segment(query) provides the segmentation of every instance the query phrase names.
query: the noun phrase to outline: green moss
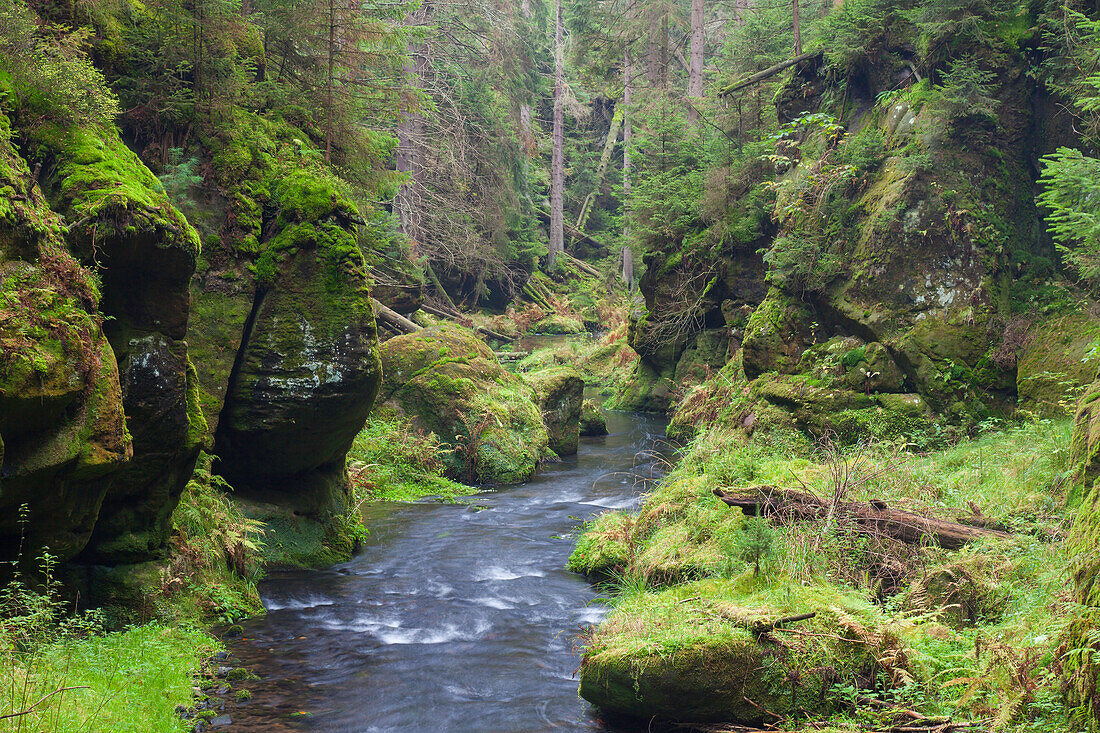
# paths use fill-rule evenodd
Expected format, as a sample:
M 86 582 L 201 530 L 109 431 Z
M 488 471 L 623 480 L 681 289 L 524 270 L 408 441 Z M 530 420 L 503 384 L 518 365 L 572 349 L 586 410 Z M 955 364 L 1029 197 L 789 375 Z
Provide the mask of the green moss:
M 641 594 L 623 600 L 603 623 L 586 650 L 581 665 L 580 695 L 604 710 L 644 718 L 657 717 L 681 721 L 756 724 L 766 722 L 768 713 L 787 715 L 805 711 L 820 717 L 844 705 L 835 688 L 873 671 L 876 651 L 866 638 L 880 633 L 887 623 L 880 611 L 859 595 L 826 586 L 805 587 L 795 583 L 759 584 L 748 574 L 735 579 L 697 581 L 656 593 Z M 797 629 L 810 635 L 774 640 L 751 632 L 753 625 L 808 611 L 817 615 Z
M 454 326 L 437 326 L 415 333 L 391 339 L 381 347 L 384 377 L 380 398 L 412 419 L 413 427 L 426 433 L 434 433 L 450 451 L 446 459 L 450 477 L 490 483 L 517 483 L 528 479 L 548 450 L 548 436 L 534 392 L 521 377 L 506 372 L 488 347 L 467 330 Z
M 1084 308 L 1074 308 L 1069 312 L 1046 316 L 1028 325 L 1026 332 L 1026 342 L 1017 357 L 1017 392 L 1021 406 L 1044 416 L 1071 412 L 1076 399 L 1091 382 L 1100 363 L 1100 319 L 1093 317 Z

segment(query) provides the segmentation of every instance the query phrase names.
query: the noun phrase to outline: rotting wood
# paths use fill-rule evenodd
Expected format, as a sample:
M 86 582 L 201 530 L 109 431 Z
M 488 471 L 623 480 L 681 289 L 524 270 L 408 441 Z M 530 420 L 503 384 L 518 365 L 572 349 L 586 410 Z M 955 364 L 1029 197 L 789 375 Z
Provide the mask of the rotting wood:
M 839 502 L 832 509 L 832 515 L 837 518 L 846 517 L 868 533 L 880 533 L 909 544 L 920 544 L 929 540 L 947 549 L 958 549 L 971 542 L 982 538 L 1005 539 L 1012 536 L 1007 532 L 968 525 L 926 516 L 918 513 L 890 508 L 884 501 L 869 502 Z M 810 493 L 764 485 L 738 490 L 735 494 L 715 487 L 714 494 L 729 506 L 739 508 L 747 515 L 797 521 L 820 520 L 830 515 L 830 507 L 828 502 Z
M 821 54 L 819 51 L 800 54 L 791 59 L 774 65 L 762 71 L 756 73 L 719 91 L 718 96 L 727 96 L 740 90 L 764 80 L 792 66 Z
M 404 333 L 413 333 L 422 329 L 422 327 L 386 306 L 372 296 L 371 301 L 378 317 L 398 330 Z
M 766 621 L 757 622 L 752 625 L 750 630 L 754 635 L 759 636 L 776 629 L 780 629 L 791 624 L 811 619 L 817 616 L 816 611 L 807 613 L 783 617 L 770 622 Z

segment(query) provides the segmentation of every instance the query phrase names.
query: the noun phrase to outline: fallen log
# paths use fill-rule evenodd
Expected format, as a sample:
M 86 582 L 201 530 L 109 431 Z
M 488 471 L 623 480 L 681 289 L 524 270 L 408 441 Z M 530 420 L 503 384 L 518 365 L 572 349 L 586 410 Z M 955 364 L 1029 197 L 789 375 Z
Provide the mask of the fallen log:
M 421 330 L 422 327 L 381 303 L 376 299 L 372 297 L 371 301 L 376 312 L 376 316 L 380 318 L 400 332 L 405 333 L 412 333 Z
M 778 63 L 739 82 L 736 82 L 718 92 L 718 96 L 726 96 L 770 77 L 791 66 L 814 57 L 821 54 L 821 50 L 802 54 L 786 61 Z
M 510 342 L 515 340 L 515 338 L 477 325 L 470 319 L 457 312 L 450 312 L 444 309 L 432 306 L 425 303 L 421 303 L 420 308 L 428 313 L 455 321 L 462 325 L 475 331 L 495 339 Z
M 731 492 L 715 487 L 714 494 L 728 506 L 740 508 L 746 515 L 773 518 L 783 521 L 799 521 L 822 520 L 831 514 L 838 519 L 847 519 L 869 533 L 880 533 L 909 544 L 919 544 L 929 541 L 947 549 L 958 549 L 970 542 L 985 538 L 1004 539 L 1010 537 L 1010 533 L 929 517 L 918 513 L 890 508 L 887 503 L 880 500 L 869 502 L 840 502 L 830 509 L 828 502 L 810 493 L 764 485 Z

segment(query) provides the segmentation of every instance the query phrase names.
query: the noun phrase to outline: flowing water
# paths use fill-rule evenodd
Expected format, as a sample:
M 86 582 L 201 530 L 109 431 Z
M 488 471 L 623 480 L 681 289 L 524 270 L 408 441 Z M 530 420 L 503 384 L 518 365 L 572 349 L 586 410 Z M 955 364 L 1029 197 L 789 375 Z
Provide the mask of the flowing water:
M 274 573 L 260 588 L 268 614 L 245 625 L 245 638 L 233 646 L 234 655 L 260 673 L 252 701 L 233 710 L 233 730 L 390 731 L 477 731 L 610 730 L 577 694 L 578 643 L 583 630 L 598 622 L 606 611 L 589 582 L 564 570 L 580 522 L 602 511 L 636 506 L 645 479 L 656 475 L 661 463 L 650 452 L 663 434 L 664 424 L 652 416 L 609 412 L 609 436 L 582 439 L 579 455 L 545 467 L 527 484 L 480 493 L 461 503 L 380 504 L 365 511 L 369 538 L 363 550 L 348 563 L 323 571 Z

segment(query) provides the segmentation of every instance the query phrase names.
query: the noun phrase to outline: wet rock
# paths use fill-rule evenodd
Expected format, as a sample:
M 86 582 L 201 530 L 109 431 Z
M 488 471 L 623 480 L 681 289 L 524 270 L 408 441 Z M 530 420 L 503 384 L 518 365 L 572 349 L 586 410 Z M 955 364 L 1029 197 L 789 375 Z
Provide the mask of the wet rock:
M 580 435 L 585 436 L 593 436 L 608 435 L 606 418 L 601 409 L 594 403 L 590 400 L 584 400 L 582 407 L 582 411 L 580 421 Z

